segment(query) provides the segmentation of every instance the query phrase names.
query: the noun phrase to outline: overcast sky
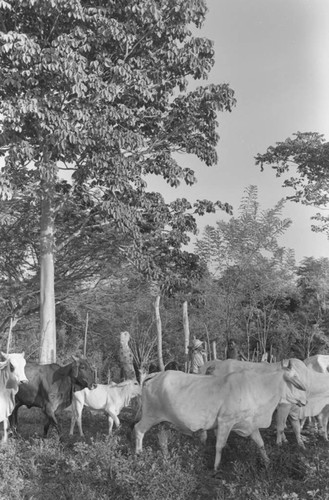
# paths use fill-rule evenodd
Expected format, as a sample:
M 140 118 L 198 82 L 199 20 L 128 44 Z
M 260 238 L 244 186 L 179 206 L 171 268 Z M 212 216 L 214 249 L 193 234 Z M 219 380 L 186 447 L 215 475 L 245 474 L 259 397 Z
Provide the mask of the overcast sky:
M 278 201 L 290 193 L 281 187 L 282 180 L 276 178 L 273 170 L 261 173 L 255 165 L 254 156 L 266 151 L 267 147 L 285 139 L 297 131 L 306 132 L 310 131 L 322 133 L 329 141 L 329 0 L 208 0 L 209 11 L 207 21 L 199 35 L 213 40 L 215 45 L 215 65 L 206 83 L 229 83 L 236 93 L 237 105 L 232 113 L 219 115 L 219 132 L 221 139 L 218 146 L 219 164 L 214 167 L 207 167 L 191 156 L 182 159 L 183 164 L 195 169 L 199 183 L 192 187 L 183 187 L 172 191 L 158 180 L 155 188 L 161 189 L 167 199 L 185 196 L 192 200 L 205 198 L 230 202 L 237 210 L 244 190 L 250 183 L 258 186 L 261 209 L 271 208 Z M 289 201 L 283 215 L 293 220 L 293 225 L 280 240 L 280 245 L 295 249 L 297 263 L 305 256 L 329 257 L 329 242 L 325 235 L 311 232 L 310 216 L 317 211 Z M 200 231 L 207 224 L 214 225 L 216 220 L 227 217 L 220 213 L 200 218 Z

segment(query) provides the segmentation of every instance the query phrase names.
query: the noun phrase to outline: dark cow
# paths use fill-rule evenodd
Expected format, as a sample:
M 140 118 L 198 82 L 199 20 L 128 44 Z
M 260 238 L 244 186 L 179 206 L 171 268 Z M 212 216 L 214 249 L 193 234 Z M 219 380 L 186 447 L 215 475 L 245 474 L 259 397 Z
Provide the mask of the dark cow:
M 72 356 L 73 360 L 70 364 L 63 366 L 54 363 L 42 365 L 35 363 L 27 363 L 25 369 L 26 375 L 28 379 L 28 383 L 21 385 L 15 397 L 16 405 L 10 419 L 10 423 L 13 428 L 17 428 L 18 414 L 18 410 L 20 406 L 25 405 L 29 408 L 34 407 L 38 407 L 42 409 L 47 418 L 44 428 L 44 434 L 46 437 L 51 424 L 59 431 L 58 423 L 55 413 L 58 410 L 62 410 L 70 406 L 72 402 L 73 392 L 87 387 L 91 389 L 94 385 L 94 373 L 85 357 L 78 357 Z

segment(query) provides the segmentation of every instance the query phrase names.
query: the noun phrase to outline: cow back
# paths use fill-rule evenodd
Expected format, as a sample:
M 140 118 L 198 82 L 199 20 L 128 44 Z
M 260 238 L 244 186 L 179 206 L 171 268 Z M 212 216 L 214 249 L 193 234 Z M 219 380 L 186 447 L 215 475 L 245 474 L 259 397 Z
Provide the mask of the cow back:
M 328 373 L 329 369 L 329 355 L 326 355 L 318 354 L 313 356 L 312 356 L 305 359 L 304 362 L 308 367 L 314 371 L 321 373 Z

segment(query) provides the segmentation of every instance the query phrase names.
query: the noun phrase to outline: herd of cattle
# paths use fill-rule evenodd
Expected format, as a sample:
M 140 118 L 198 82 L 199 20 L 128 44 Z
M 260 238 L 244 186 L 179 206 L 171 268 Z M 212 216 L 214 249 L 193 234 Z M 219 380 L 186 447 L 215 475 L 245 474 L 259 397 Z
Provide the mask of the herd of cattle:
M 72 436 L 76 422 L 82 437 L 82 411 L 85 406 L 93 411 L 105 413 L 108 417 L 110 435 L 114 423 L 117 428 L 120 424 L 118 416 L 123 407 L 128 407 L 132 398 L 139 397 L 140 403 L 134 429 L 137 453 L 141 452 L 144 434 L 153 426 L 162 422 L 168 422 L 185 434 L 192 434 L 200 430 L 203 441 L 207 436 L 207 430 L 214 429 L 216 434 L 216 451 L 214 469 L 218 469 L 223 448 L 231 431 L 243 436 L 250 436 L 257 445 L 265 463 L 268 459 L 259 429 L 268 428 L 276 411 L 277 444 L 286 440 L 284 429 L 289 415 L 299 446 L 304 447 L 301 430 L 307 417 L 317 417 L 319 429 L 324 439 L 328 440 L 327 428 L 329 417 L 329 355 L 315 355 L 303 361 L 294 358 L 278 363 L 256 363 L 231 359 L 209 361 L 200 368 L 200 374 L 190 374 L 173 370 L 147 374 L 141 384 L 136 380 L 129 380 L 119 383 L 95 384 L 93 370 L 85 357 L 73 357 L 72 362 L 64 367 L 57 364 L 42 365 L 26 362 L 23 354 L 2 354 L 4 360 L 0 364 L 0 420 L 3 424 L 3 442 L 7 441 L 9 427 L 17 429 L 19 409 L 22 405 L 41 408 L 46 416 L 44 431 L 46 437 L 51 424 L 59 431 L 56 412 L 71 407 L 71 423 L 70 432 Z

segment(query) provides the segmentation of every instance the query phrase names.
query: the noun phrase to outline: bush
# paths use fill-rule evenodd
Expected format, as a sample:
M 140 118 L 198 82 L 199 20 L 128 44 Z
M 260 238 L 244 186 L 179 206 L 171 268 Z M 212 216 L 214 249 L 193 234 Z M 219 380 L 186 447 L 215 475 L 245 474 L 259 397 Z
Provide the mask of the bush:
M 10 441 L 5 445 L 0 448 L 0 499 L 10 499 L 12 500 L 21 499 L 21 492 L 24 487 L 24 464 L 22 464 L 17 450 L 18 446 L 15 442 Z

